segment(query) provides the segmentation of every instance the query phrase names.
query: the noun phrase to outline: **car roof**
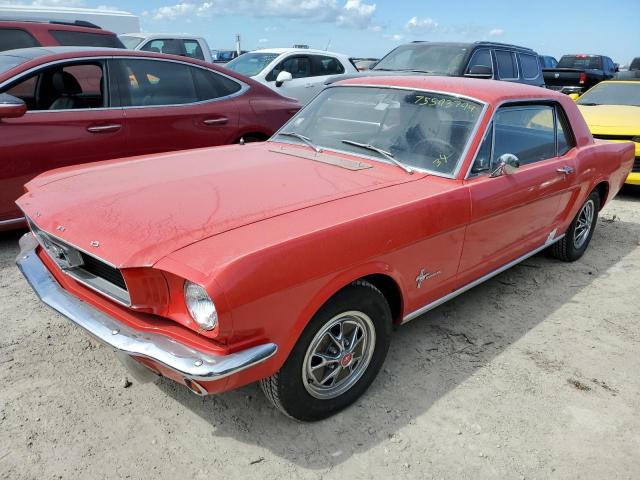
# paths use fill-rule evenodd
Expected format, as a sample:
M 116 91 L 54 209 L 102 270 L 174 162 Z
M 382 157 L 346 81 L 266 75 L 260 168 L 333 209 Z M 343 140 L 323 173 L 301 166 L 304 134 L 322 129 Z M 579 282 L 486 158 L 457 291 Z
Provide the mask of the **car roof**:
M 476 47 L 485 47 L 508 48 L 526 51 L 530 52 L 534 52 L 532 48 L 517 45 L 498 42 L 485 41 L 467 42 L 435 42 L 423 40 L 417 40 L 405 45 L 419 44 L 432 45 L 444 45 L 462 47 L 471 48 Z
M 6 20 L 0 19 L 0 27 L 7 28 L 20 28 L 28 31 L 47 30 L 58 30 L 82 32 L 106 35 L 115 35 L 112 31 L 106 30 L 94 25 L 94 26 L 87 21 L 85 25 L 79 24 L 74 24 L 70 22 L 37 20 Z
M 483 102 L 494 104 L 512 100 L 532 99 L 547 100 L 558 100 L 568 98 L 564 94 L 547 89 L 519 83 L 460 77 L 451 77 L 411 75 L 409 76 L 370 76 L 358 77 L 340 81 L 332 85 L 378 86 L 384 87 L 433 91 L 474 98 Z
M 289 53 L 314 54 L 340 56 L 345 56 L 344 54 L 322 50 L 314 49 L 292 48 L 266 48 L 252 51 L 251 53 L 271 53 L 280 55 L 282 54 Z
M 146 39 L 156 38 L 171 39 L 202 39 L 203 37 L 188 34 L 170 33 L 149 33 L 134 32 L 130 33 L 120 34 L 124 36 L 129 36 Z
M 178 61 L 195 64 L 211 69 L 217 69 L 212 64 L 188 57 L 150 52 L 117 48 L 74 46 L 54 46 L 50 47 L 38 47 L 10 50 L 0 52 L 0 61 L 4 57 L 11 57 L 24 60 L 14 62 L 13 66 L 4 71 L 0 71 L 0 81 L 5 81 L 13 75 L 15 70 L 21 71 L 54 61 L 81 59 L 89 57 L 128 57 L 153 58 Z M 231 75 L 246 82 L 245 78 L 234 73 L 225 71 L 225 75 Z

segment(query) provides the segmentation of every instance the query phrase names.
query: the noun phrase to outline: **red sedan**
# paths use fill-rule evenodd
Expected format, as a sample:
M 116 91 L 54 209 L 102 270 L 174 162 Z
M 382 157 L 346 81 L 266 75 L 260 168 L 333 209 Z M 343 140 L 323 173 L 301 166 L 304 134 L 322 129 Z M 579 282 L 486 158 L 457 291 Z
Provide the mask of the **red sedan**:
M 250 79 L 197 60 L 151 53 L 89 47 L 52 47 L 14 50 L 0 53 L 0 149 L 4 153 L 0 166 L 0 230 L 24 225 L 24 218 L 14 203 L 23 191 L 23 185 L 37 174 L 54 168 L 121 157 L 236 143 L 243 137 L 246 141 L 267 139 L 300 108 L 299 104 Z
M 32 231 L 24 237 L 17 263 L 41 300 L 118 351 L 132 369 L 173 378 L 199 395 L 225 391 L 258 380 L 274 406 L 296 419 L 317 421 L 353 403 L 372 384 L 388 352 L 392 325 L 407 322 L 546 248 L 563 262 L 579 259 L 588 247 L 600 209 L 618 193 L 634 162 L 634 144 L 594 141 L 574 102 L 565 95 L 531 86 L 462 78 L 414 77 L 378 77 L 347 80 L 327 88 L 266 143 L 205 149 L 47 172 L 29 183 L 18 204 L 29 219 Z

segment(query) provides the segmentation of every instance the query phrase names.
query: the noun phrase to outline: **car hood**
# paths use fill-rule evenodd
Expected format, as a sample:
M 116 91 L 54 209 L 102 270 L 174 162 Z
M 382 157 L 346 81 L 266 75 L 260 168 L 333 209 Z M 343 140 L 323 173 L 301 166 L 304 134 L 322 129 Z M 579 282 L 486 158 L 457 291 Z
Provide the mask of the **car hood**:
M 18 200 L 18 205 L 40 228 L 120 268 L 151 266 L 169 253 L 208 237 L 296 210 L 421 178 L 422 174 L 408 175 L 397 167 L 370 160 L 358 162 L 365 169 L 355 170 L 298 156 L 314 157 L 313 151 L 306 147 L 268 142 L 241 146 L 219 147 L 137 157 L 57 170 L 41 175 L 27 184 L 27 193 Z M 353 163 L 354 157 L 324 153 L 330 159 Z
M 579 109 L 586 121 L 592 133 L 597 134 L 640 135 L 640 107 L 633 106 L 601 105 L 594 106 L 578 105 Z

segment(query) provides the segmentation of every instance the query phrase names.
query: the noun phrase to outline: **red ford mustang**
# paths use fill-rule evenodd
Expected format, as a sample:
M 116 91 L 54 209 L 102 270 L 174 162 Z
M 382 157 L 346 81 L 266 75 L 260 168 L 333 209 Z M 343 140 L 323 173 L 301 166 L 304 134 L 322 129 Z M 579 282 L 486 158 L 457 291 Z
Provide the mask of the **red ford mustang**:
M 58 167 L 135 155 L 229 144 L 240 140 L 266 140 L 301 107 L 295 101 L 281 96 L 256 81 L 197 60 L 144 52 L 88 47 L 51 47 L 13 50 L 0 53 L 0 148 L 3 158 L 0 164 L 0 230 L 24 226 L 24 219 L 14 202 L 22 193 L 24 184 L 39 173 Z
M 354 402 L 374 380 L 388 352 L 392 325 L 413 319 L 545 248 L 564 261 L 578 260 L 589 245 L 600 209 L 617 194 L 633 164 L 634 144 L 595 142 L 572 100 L 564 95 L 530 86 L 460 78 L 378 77 L 347 80 L 329 87 L 280 130 L 269 142 L 180 152 L 66 168 L 44 174 L 30 182 L 18 202 L 33 230 L 24 237 L 17 263 L 41 300 L 117 351 L 135 372 L 167 376 L 201 395 L 224 391 L 259 380 L 267 397 L 283 412 L 302 421 L 324 418 Z

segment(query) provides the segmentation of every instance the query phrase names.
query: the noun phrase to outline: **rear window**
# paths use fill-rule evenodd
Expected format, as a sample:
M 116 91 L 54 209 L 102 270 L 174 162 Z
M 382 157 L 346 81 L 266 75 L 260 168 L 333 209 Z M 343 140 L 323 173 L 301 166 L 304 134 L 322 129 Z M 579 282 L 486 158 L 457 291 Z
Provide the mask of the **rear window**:
M 560 60 L 556 68 L 592 69 L 602 69 L 602 59 L 600 56 L 592 55 L 564 55 Z
M 63 46 L 82 46 L 101 47 L 124 48 L 124 46 L 120 40 L 115 35 L 83 32 L 60 30 L 50 30 L 49 33 Z
M 0 28 L 0 51 L 40 46 L 39 42 L 29 33 L 25 30 L 12 28 Z

